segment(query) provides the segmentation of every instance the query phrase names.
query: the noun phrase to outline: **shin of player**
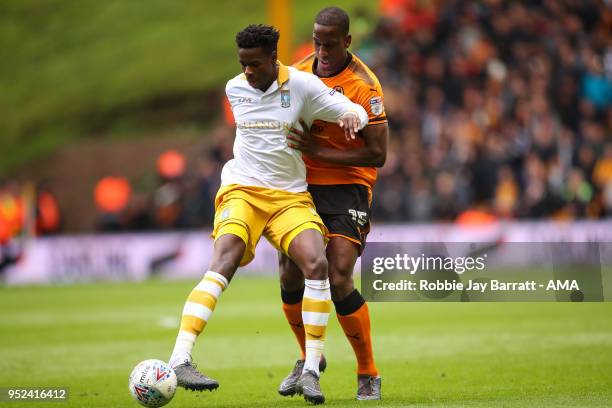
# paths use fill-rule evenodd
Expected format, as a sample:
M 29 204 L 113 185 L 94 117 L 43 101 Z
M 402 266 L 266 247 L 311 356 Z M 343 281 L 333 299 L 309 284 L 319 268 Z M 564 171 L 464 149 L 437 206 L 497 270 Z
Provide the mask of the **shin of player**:
M 197 371 L 191 363 L 192 359 L 191 355 L 197 338 L 203 331 L 213 312 L 221 294 L 227 287 L 239 264 L 246 262 L 245 255 L 246 228 L 237 223 L 228 223 L 217 231 L 212 260 L 209 267 L 203 278 L 190 293 L 183 308 L 180 327 L 172 354 L 169 361 L 169 365 L 176 370 L 178 383 L 185 388 L 197 390 L 214 389 L 218 387 L 218 382 Z
M 291 258 L 299 265 L 304 277 L 305 286 L 301 308 L 305 342 L 304 347 L 305 361 L 303 370 L 312 372 L 319 376 L 319 364 L 324 346 L 331 301 L 330 285 L 328 277 L 328 266 L 322 237 L 318 231 L 313 229 L 309 229 L 302 232 L 292 241 L 288 251 Z M 318 233 L 320 239 L 313 240 Z M 314 248 L 312 242 L 318 242 Z

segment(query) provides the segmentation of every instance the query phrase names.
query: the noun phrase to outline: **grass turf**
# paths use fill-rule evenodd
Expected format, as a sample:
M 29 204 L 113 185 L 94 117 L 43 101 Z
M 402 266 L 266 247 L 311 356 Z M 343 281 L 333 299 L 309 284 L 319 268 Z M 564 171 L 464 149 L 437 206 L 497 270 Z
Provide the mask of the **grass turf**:
M 383 400 L 358 405 L 393 407 L 405 406 L 442 407 L 510 407 L 611 406 L 612 397 L 612 303 L 371 303 L 370 307 L 373 323 L 376 358 L 383 377 Z M 66 386 L 71 390 L 69 403 L 9 403 L 9 407 L 41 406 L 48 407 L 137 407 L 127 391 L 127 377 L 135 363 L 148 358 L 167 359 L 172 347 L 183 302 L 195 282 L 172 282 L 151 281 L 143 283 L 125 283 L 54 287 L 0 288 L 0 386 Z M 206 373 L 220 381 L 222 388 L 212 393 L 194 393 L 179 389 L 169 407 L 202 407 L 304 406 L 302 398 L 282 398 L 275 391 L 297 356 L 297 347 L 282 315 L 277 283 L 274 279 L 237 277 L 221 299 L 216 312 L 196 347 L 194 357 Z M 321 378 L 328 406 L 355 406 L 354 396 L 356 388 L 353 353 L 336 320 L 332 317 L 326 349 L 329 366 Z

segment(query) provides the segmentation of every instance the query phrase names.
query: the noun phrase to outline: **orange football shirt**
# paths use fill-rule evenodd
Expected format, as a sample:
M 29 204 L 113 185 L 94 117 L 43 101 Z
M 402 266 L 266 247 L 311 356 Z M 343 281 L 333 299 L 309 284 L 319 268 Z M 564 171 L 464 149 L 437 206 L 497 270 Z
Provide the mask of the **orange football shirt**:
M 333 77 L 319 77 L 325 84 L 337 92 L 341 92 L 353 102 L 362 105 L 370 117 L 368 125 L 386 123 L 387 119 L 384 111 L 382 87 L 373 72 L 360 60 L 356 56 L 351 54 L 351 59 L 344 69 Z M 375 183 L 377 176 L 377 169 L 373 167 L 359 167 L 327 163 L 303 156 L 307 169 L 307 183 L 312 184 L 326 185 L 341 184 L 361 184 L 371 188 Z M 337 124 L 316 120 L 311 129 L 312 135 L 319 145 L 342 150 L 346 150 L 363 147 L 365 143 L 363 137 L 358 136 L 355 140 L 347 141 L 343 131 Z M 297 69 L 314 74 L 315 55 L 314 53 L 294 65 Z

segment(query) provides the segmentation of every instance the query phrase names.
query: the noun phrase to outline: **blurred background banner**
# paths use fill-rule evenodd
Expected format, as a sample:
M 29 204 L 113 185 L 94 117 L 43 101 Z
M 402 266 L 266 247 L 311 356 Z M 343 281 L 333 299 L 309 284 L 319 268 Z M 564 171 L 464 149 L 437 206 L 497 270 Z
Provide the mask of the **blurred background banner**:
M 20 261 L 0 269 L 0 277 L 6 285 L 61 283 L 77 283 L 112 280 L 141 280 L 151 277 L 174 278 L 198 278 L 209 262 L 213 243 L 208 232 L 183 232 L 114 234 L 50 237 L 26 241 L 22 247 Z M 380 225 L 373 228 L 370 235 L 372 247 L 381 248 L 389 242 L 403 243 L 411 242 L 417 245 L 410 247 L 415 256 L 421 255 L 423 243 L 456 243 L 452 248 L 461 249 L 473 242 L 489 248 L 497 254 L 496 266 L 523 268 L 579 263 L 575 258 L 562 258 L 564 252 L 571 253 L 572 243 L 601 243 L 601 253 L 603 265 L 612 265 L 612 221 L 567 223 L 547 222 L 508 222 L 476 227 L 469 227 L 453 225 Z M 277 252 L 266 240 L 261 240 L 257 248 L 257 256 L 252 263 L 238 271 L 238 275 L 276 276 L 278 272 Z M 557 250 L 556 263 L 551 262 L 551 253 L 554 243 L 569 244 Z M 355 271 L 360 270 L 359 262 Z

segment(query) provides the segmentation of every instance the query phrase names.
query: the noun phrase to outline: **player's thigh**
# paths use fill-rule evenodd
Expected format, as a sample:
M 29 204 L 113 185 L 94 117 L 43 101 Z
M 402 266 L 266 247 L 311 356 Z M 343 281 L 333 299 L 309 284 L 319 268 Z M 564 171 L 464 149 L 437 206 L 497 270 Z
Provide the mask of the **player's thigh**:
M 324 235 L 326 230 L 323 221 L 316 211 L 310 194 L 306 193 L 286 193 L 283 198 L 277 200 L 277 206 L 283 209 L 275 213 L 268 221 L 264 229 L 263 234 L 275 248 L 289 256 L 288 249 L 290 244 L 293 239 L 304 230 L 311 229 L 317 230 Z
M 323 274 L 327 277 L 327 267 L 324 244 L 325 228 L 322 220 L 316 212 L 310 194 L 306 193 L 288 193 L 282 200 L 282 211 L 277 212 L 268 222 L 264 230 L 264 234 L 271 244 L 293 260 L 304 276 L 309 278 Z M 294 251 L 289 249 L 294 246 Z
M 360 246 L 354 242 L 338 236 L 334 236 L 330 238 L 326 248 L 326 254 L 328 262 L 330 278 L 334 275 L 338 275 L 341 278 L 350 278 L 353 274 L 354 269 L 359 253 Z
M 234 189 L 227 191 L 221 189 L 218 194 L 216 204 L 213 233 L 211 234 L 216 243 L 223 236 L 228 235 L 232 235 L 242 240 L 245 246 L 243 255 L 239 263 L 242 266 L 246 265 L 253 259 L 256 246 L 263 232 L 265 225 L 265 220 L 253 206 L 249 203 L 248 196 L 245 192 Z

